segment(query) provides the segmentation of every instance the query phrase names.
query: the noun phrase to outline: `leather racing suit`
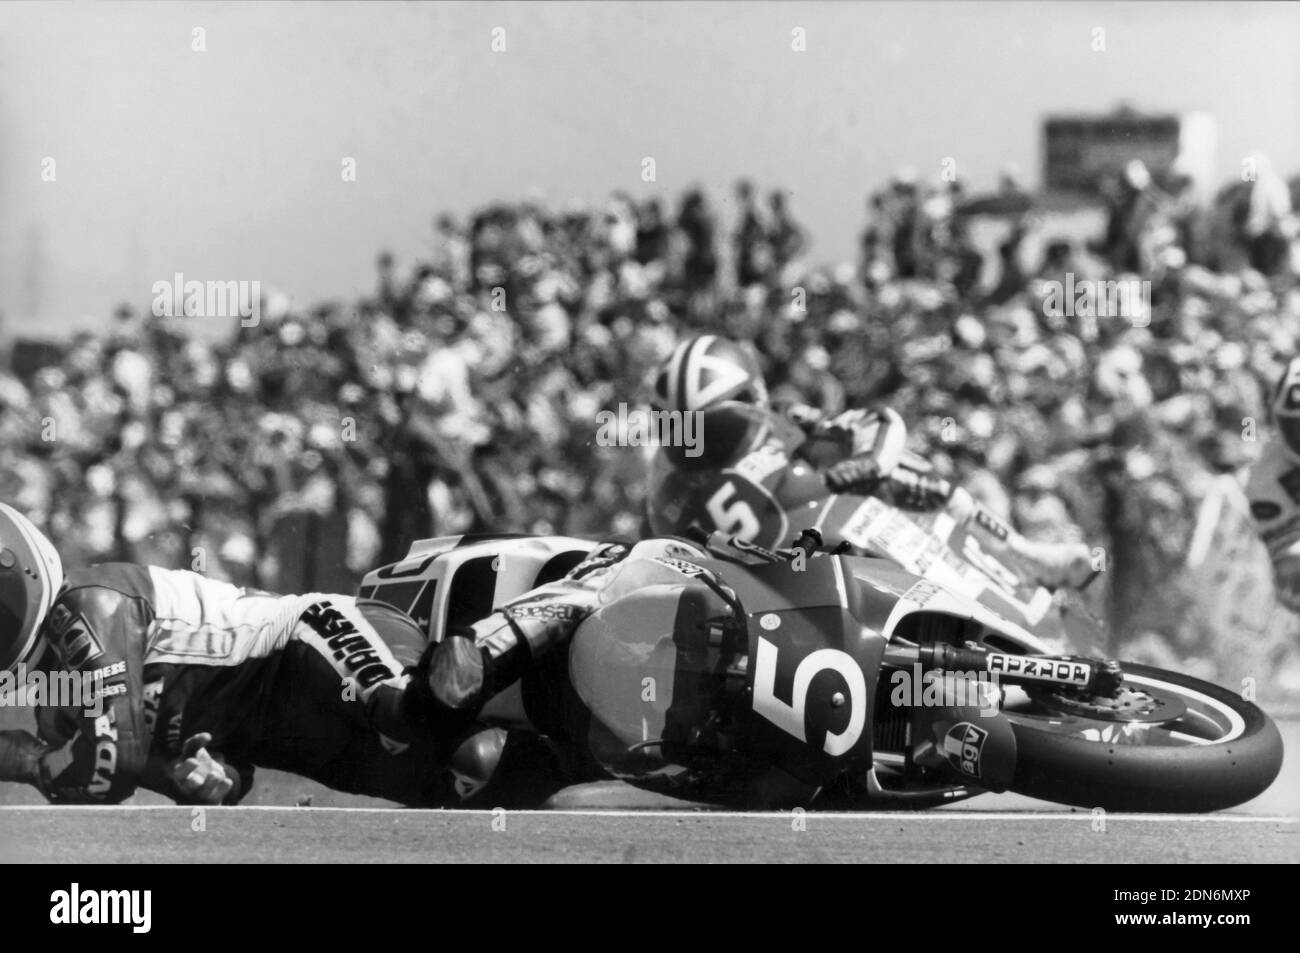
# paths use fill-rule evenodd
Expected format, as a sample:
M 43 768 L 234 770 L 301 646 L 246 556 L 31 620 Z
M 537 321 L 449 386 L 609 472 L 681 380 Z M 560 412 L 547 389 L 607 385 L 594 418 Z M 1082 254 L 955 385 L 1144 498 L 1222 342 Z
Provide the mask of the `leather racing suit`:
M 190 572 L 119 563 L 71 571 L 46 621 L 44 632 L 58 669 L 91 677 L 98 697 L 71 705 L 41 705 L 36 712 L 41 743 L 37 787 L 52 802 L 115 803 L 127 798 L 140 784 L 182 800 L 155 768 L 161 759 L 177 757 L 185 740 L 201 731 L 212 734 L 211 749 L 225 758 L 240 776 L 226 802 L 236 802 L 251 787 L 254 765 L 294 772 L 343 791 L 388 798 L 409 804 L 440 804 L 451 798 L 450 779 L 439 758 L 444 752 L 426 732 L 405 688 L 427 639 L 411 620 L 392 607 L 347 596 L 320 594 L 281 596 L 243 589 Z

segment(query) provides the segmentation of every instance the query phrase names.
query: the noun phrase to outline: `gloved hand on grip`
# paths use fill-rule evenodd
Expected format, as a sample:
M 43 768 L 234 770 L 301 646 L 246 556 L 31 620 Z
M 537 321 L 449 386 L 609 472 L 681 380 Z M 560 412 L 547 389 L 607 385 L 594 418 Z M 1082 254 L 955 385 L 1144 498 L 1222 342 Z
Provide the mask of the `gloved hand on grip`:
M 39 779 L 39 759 L 47 748 L 42 742 L 29 732 L 21 730 L 0 731 L 0 781 L 37 784 Z
M 878 461 L 871 456 L 855 456 L 835 463 L 826 470 L 824 478 L 828 488 L 837 493 L 850 493 L 866 495 L 872 493 L 883 478 Z
M 224 763 L 212 757 L 206 747 L 213 741 L 209 733 L 198 733 L 185 740 L 180 757 L 170 764 L 170 775 L 177 788 L 184 794 L 188 803 L 216 806 L 221 804 L 235 787 L 235 780 Z

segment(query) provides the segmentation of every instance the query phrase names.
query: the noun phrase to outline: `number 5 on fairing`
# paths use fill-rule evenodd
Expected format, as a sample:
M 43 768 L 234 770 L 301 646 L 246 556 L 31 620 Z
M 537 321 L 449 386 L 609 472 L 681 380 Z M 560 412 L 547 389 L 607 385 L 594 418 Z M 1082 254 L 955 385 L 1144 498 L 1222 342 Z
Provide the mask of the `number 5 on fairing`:
M 762 527 L 751 505 L 743 499 L 737 499 L 728 506 L 728 501 L 735 497 L 737 492 L 735 484 L 729 481 L 721 486 L 708 500 L 706 506 L 708 514 L 718 531 L 724 534 L 735 536 L 746 542 L 753 542 Z
M 802 742 L 807 743 L 805 720 L 808 692 L 815 676 L 826 669 L 838 672 L 847 682 L 849 689 L 849 722 L 840 733 L 827 732 L 823 747 L 824 752 L 833 757 L 843 755 L 852 749 L 861 736 L 866 721 L 867 689 L 863 673 L 852 657 L 843 651 L 828 648 L 815 651 L 806 656 L 795 669 L 791 703 L 787 704 L 775 695 L 775 686 L 779 651 L 775 644 L 759 636 L 757 643 L 753 704 L 753 711 Z

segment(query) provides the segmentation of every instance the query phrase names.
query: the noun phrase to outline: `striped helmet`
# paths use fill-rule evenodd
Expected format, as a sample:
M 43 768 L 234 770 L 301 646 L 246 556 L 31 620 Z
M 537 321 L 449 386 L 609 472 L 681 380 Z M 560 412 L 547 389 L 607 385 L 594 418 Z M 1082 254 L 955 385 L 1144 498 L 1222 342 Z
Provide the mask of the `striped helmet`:
M 1300 356 L 1291 360 L 1277 387 L 1272 404 L 1272 408 L 1275 424 L 1293 454 L 1300 457 Z
M 767 403 L 767 391 L 756 361 L 748 351 L 736 342 L 714 335 L 704 335 L 691 338 L 679 344 L 654 374 L 652 403 L 658 410 L 699 411 L 730 400 L 762 405 Z
M 37 657 L 41 626 L 63 583 L 63 571 L 60 559 L 52 544 L 29 519 L 8 505 L 0 503 L 0 671 L 15 671 L 19 665 Z

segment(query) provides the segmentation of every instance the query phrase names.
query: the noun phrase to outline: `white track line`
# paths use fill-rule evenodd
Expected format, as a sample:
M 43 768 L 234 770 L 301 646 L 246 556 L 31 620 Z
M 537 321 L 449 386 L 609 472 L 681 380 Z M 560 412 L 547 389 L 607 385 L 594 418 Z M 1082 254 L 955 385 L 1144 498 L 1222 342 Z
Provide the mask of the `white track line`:
M 982 820 L 1050 820 L 1073 819 L 1092 821 L 1095 815 L 1086 811 L 1029 812 L 980 812 L 939 809 L 928 812 L 828 812 L 806 811 L 805 816 L 819 820 Z M 761 812 L 666 810 L 561 810 L 509 810 L 504 812 L 513 817 L 558 817 L 689 819 L 765 819 L 789 821 L 793 812 Z M 244 812 L 341 812 L 359 814 L 388 814 L 452 816 L 493 816 L 493 810 L 432 809 L 373 807 L 297 807 L 262 805 L 207 808 L 225 814 Z M 1284 816 L 1263 816 L 1228 814 L 1167 814 L 1106 812 L 1107 821 L 1141 821 L 1164 822 L 1297 824 L 1300 818 Z M 0 805 L 0 812 L 51 811 L 61 812 L 80 811 L 168 811 L 192 813 L 193 806 L 167 805 Z

